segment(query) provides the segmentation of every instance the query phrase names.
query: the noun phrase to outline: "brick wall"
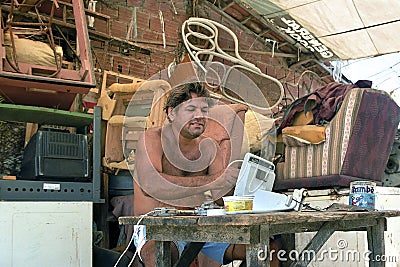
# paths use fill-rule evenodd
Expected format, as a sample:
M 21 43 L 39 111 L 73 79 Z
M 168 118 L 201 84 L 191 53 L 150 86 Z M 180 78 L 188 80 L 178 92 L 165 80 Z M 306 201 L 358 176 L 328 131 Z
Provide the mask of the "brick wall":
M 115 71 L 123 74 L 130 75 L 140 78 L 147 79 L 168 66 L 180 52 L 177 49 L 180 39 L 180 30 L 182 23 L 187 17 L 186 12 L 187 2 L 173 0 L 174 6 L 173 8 L 170 1 L 161 2 L 152 0 L 148 1 L 130 0 L 111 0 L 97 3 L 96 11 L 102 13 L 111 17 L 109 24 L 110 30 L 110 35 L 117 38 L 130 40 L 140 47 L 150 50 L 150 54 L 148 55 L 131 50 L 127 52 L 120 48 L 110 45 L 105 45 L 95 41 L 92 44 L 96 58 L 94 59 L 96 68 Z M 165 49 L 163 43 L 162 24 L 160 18 L 160 10 L 164 21 L 165 40 L 166 46 Z M 105 27 L 104 22 L 95 20 L 94 27 Z
M 111 0 L 98 3 L 97 11 L 111 17 L 110 24 L 110 34 L 115 37 L 129 40 L 150 51 L 149 55 L 133 51 L 126 53 L 115 47 L 102 45 L 98 46 L 93 42 L 96 58 L 96 68 L 110 70 L 144 79 L 147 79 L 164 69 L 176 58 L 180 57 L 184 51 L 181 41 L 181 25 L 190 15 L 191 10 L 195 10 L 199 17 L 209 18 L 228 27 L 236 34 L 239 40 L 239 50 L 272 51 L 264 44 L 264 40 L 258 39 L 253 33 L 220 14 L 217 10 L 199 0 L 197 8 L 193 9 L 191 1 L 179 0 L 165 1 L 145 0 Z M 284 85 L 288 95 L 297 96 L 305 92 L 298 92 L 297 82 L 304 68 L 288 67 L 286 58 L 273 56 L 269 54 L 241 52 L 240 56 L 258 66 L 262 72 L 280 80 Z M 222 49 L 234 49 L 234 43 L 228 34 L 221 34 L 219 44 Z M 164 19 L 165 41 L 166 47 L 163 46 L 162 24 L 160 18 L 161 13 Z M 316 77 L 311 77 L 308 82 L 316 88 L 320 85 Z M 95 21 L 95 27 L 104 27 L 101 21 Z

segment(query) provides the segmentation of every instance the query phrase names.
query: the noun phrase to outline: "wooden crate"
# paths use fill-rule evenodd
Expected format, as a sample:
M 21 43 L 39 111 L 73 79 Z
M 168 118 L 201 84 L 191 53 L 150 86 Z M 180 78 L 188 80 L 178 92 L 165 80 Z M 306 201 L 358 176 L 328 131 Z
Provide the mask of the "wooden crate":
M 105 147 L 105 159 L 107 163 L 114 162 L 119 162 L 125 160 L 124 153 L 124 149 L 128 149 L 125 154 L 129 154 L 131 150 L 135 150 L 137 145 L 137 141 L 140 134 L 146 129 L 146 125 L 147 117 L 132 117 L 128 118 L 120 115 L 116 115 L 109 120 L 107 124 Z

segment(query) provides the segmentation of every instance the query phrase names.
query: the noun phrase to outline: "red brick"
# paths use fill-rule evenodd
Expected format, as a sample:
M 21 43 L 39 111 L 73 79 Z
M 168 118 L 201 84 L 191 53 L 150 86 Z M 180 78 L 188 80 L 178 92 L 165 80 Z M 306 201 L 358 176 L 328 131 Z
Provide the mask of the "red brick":
M 153 76 L 156 76 L 158 72 L 162 70 L 163 69 L 158 66 L 153 64 L 148 64 L 146 69 L 146 73 L 145 74 L 147 79 Z
M 209 17 L 208 18 L 217 22 L 221 23 L 222 17 L 222 15 L 214 12 L 211 12 Z
M 154 14 L 158 14 L 159 4 L 161 2 L 153 0 L 152 0 L 148 0 L 143 2 L 143 6 L 142 6 L 146 11 L 147 9 L 150 13 Z
M 105 57 L 103 53 L 98 53 L 98 51 L 94 51 L 96 52 L 92 54 L 92 61 L 95 68 L 104 68 L 100 65 L 102 65 L 104 60 L 103 58 Z
M 290 83 L 296 83 L 296 78 L 295 80 L 296 74 L 296 73 L 292 71 L 288 70 L 286 72 L 286 76 L 285 80 Z
M 179 25 L 179 29 L 181 29 L 181 25 L 182 25 L 185 20 L 186 22 L 187 17 L 185 13 L 185 11 L 183 11 L 179 13 L 178 14 L 173 16 L 173 22 L 177 23 Z
M 153 31 L 161 32 L 162 28 L 160 19 L 158 18 L 160 17 L 150 17 L 150 19 L 149 28 Z
M 127 6 L 130 7 L 142 7 L 144 0 L 127 0 Z
M 103 49 L 103 47 L 104 43 L 101 41 L 91 39 L 90 42 L 91 47 L 95 49 Z M 100 52 L 102 51 L 100 50 L 99 50 Z
M 147 55 L 145 55 L 141 53 L 136 52 L 136 54 L 135 52 L 132 56 L 131 54 L 131 60 L 143 62 L 147 60 L 148 60 L 149 56 Z
M 108 25 L 106 21 L 104 20 L 100 20 L 102 19 L 95 18 L 94 25 L 95 31 L 98 32 L 104 33 L 107 34 L 107 29 Z
M 125 22 L 129 24 L 130 23 L 133 16 L 133 10 L 131 8 L 119 6 L 118 9 L 118 21 L 123 22 Z
M 176 32 L 165 31 L 165 32 L 167 43 L 172 43 L 177 45 L 178 43 L 181 39 L 181 34 Z
M 175 58 L 175 54 L 173 53 L 169 53 L 165 55 L 165 61 L 168 66 L 171 62 L 174 62 Z
M 161 32 L 159 33 L 147 30 L 143 32 L 143 38 L 144 40 L 157 41 L 162 41 L 162 36 Z
M 274 77 L 276 76 L 276 71 L 275 67 L 271 66 L 272 65 L 267 65 L 267 69 L 266 74 L 271 76 Z
M 110 61 L 111 57 L 107 54 L 101 54 L 99 53 L 97 54 L 98 62 L 96 62 L 96 68 L 99 68 L 107 70 L 113 69 L 112 68 Z
M 129 26 L 125 23 L 119 22 L 114 20 L 111 24 L 111 35 L 116 37 L 125 38 L 127 33 L 128 27 Z
M 116 19 L 118 16 L 118 9 L 114 7 L 108 7 L 103 4 L 104 5 L 101 5 L 99 10 L 100 10 L 99 12 L 106 15 L 110 16 L 112 19 Z
M 164 67 L 166 64 L 166 60 L 165 53 L 160 52 L 158 53 L 152 53 L 150 62 L 154 64 L 158 64 L 162 67 Z M 168 64 L 170 63 L 169 61 Z
M 180 34 L 181 26 L 181 25 L 175 22 L 170 21 L 166 21 L 164 24 L 165 32 L 168 34 L 172 34 L 177 35 L 179 31 Z
M 270 64 L 274 66 L 276 66 L 280 65 L 280 64 L 277 57 L 271 57 L 270 60 Z
M 266 50 L 266 49 L 265 45 L 258 40 L 254 40 L 254 43 L 252 49 L 257 51 L 261 51 Z
M 170 0 L 172 1 L 175 8 L 176 9 L 178 14 L 182 12 L 186 13 L 186 9 L 188 1 L 180 0 Z M 170 8 L 173 10 L 172 3 Z
M 173 8 L 165 5 L 162 5 L 162 6 L 160 10 L 162 11 L 162 15 L 165 22 L 171 22 L 173 18 L 174 14 L 172 9 Z
M 298 87 L 296 86 L 292 86 L 294 85 L 287 84 L 287 91 L 288 95 L 292 96 L 296 98 L 299 96 Z
M 284 79 L 282 78 L 286 77 L 285 69 L 279 68 L 275 68 L 276 72 L 276 75 L 274 76 L 273 77 L 277 79 Z
M 271 59 L 271 55 L 267 54 L 265 54 L 262 59 L 264 62 L 269 63 Z M 267 52 L 269 51 L 265 48 L 263 49 Z
M 118 70 L 118 66 L 119 64 L 122 68 L 122 69 L 121 73 L 126 74 L 128 74 L 129 70 L 129 65 L 130 61 L 128 57 L 124 57 L 115 55 L 113 58 L 113 71 L 117 72 L 121 72 Z
M 148 29 L 150 26 L 150 21 L 149 23 L 150 17 L 151 16 L 147 13 L 140 11 L 136 11 L 136 19 L 137 27 L 144 29 L 142 28 Z
M 142 62 L 138 61 L 132 61 L 131 59 L 130 71 L 130 75 L 132 75 L 139 78 L 145 78 L 145 72 L 146 64 Z
M 256 66 L 260 69 L 262 73 L 266 73 L 267 71 L 267 64 L 266 64 L 263 62 L 257 62 Z
M 233 41 L 225 37 L 221 36 L 218 39 L 218 43 L 220 48 L 223 49 L 232 49 L 234 48 L 234 44 Z

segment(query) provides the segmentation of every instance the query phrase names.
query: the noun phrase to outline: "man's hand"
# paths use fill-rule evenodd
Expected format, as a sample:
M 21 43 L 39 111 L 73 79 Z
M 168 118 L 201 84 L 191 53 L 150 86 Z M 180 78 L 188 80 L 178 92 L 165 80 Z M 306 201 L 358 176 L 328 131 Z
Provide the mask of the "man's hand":
M 213 182 L 210 184 L 211 188 L 212 195 L 214 200 L 221 198 L 221 197 L 226 195 L 236 184 L 240 170 L 236 167 L 230 166 L 229 167 L 225 169 L 223 173 Z
M 223 175 L 223 179 L 225 179 L 227 183 L 229 183 L 233 188 L 236 184 L 236 180 L 237 181 L 240 170 L 236 167 L 230 166 L 229 167 L 225 169 L 225 171 Z

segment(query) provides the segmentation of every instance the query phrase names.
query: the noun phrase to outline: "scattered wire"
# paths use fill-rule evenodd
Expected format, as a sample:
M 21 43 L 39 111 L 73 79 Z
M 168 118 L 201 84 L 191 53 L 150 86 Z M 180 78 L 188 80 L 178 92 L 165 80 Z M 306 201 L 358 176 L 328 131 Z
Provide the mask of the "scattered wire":
M 272 53 L 271 57 L 273 58 L 275 53 L 275 46 L 277 50 L 278 48 L 278 42 L 275 40 L 271 40 L 273 39 L 266 38 L 265 41 L 266 42 L 272 43 Z
M 128 250 L 132 243 L 134 239 L 135 233 L 133 233 L 131 238 L 128 244 L 123 252 L 120 256 L 117 261 L 114 265 L 114 267 L 118 267 L 117 266 L 122 258 Z M 154 212 L 153 210 L 151 211 L 150 211 L 145 214 L 141 215 L 138 221 L 135 226 L 138 226 L 144 218 L 148 216 Z M 138 254 L 138 250 L 136 250 L 128 266 L 129 267 L 133 262 L 135 258 Z
M 174 14 L 177 15 L 178 14 L 174 4 L 173 1 L 174 0 L 170 0 L 172 6 L 174 11 Z
M 239 159 L 240 160 L 235 160 L 231 162 L 227 165 L 227 168 L 234 164 L 234 163 L 243 162 L 243 160 Z
M 297 203 L 298 204 L 299 204 L 304 208 L 309 210 L 320 211 L 326 211 L 326 209 L 323 209 L 311 206 L 311 204 L 309 203 L 304 203 L 293 198 L 291 200 Z M 290 196 L 284 193 L 283 194 L 289 197 Z
M 160 9 L 159 11 L 159 16 L 161 23 L 162 30 L 163 46 L 165 50 L 166 47 L 166 43 L 165 28 L 164 20 L 162 11 Z

